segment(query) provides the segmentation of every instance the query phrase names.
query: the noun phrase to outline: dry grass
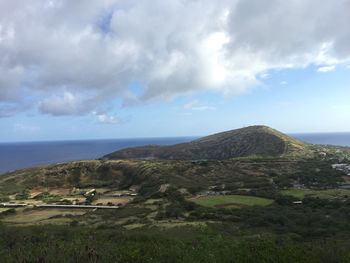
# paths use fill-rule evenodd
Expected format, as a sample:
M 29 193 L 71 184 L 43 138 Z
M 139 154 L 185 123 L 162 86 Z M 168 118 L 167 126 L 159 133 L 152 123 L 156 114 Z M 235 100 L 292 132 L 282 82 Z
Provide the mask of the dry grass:
M 133 199 L 129 198 L 120 198 L 106 197 L 102 197 L 98 199 L 92 202 L 94 203 L 91 203 L 95 205 L 100 203 L 106 206 L 109 203 L 111 203 L 115 205 L 120 204 L 124 205 L 128 203 Z
M 53 195 L 57 195 L 64 196 L 70 195 L 72 191 L 72 188 L 50 188 L 40 187 L 36 187 L 30 191 L 30 198 L 33 198 L 40 194 L 44 192 L 48 192 Z
M 47 220 L 53 217 L 57 216 L 61 216 L 74 215 L 72 216 L 84 215 L 87 211 L 88 210 L 76 209 L 34 209 L 30 210 L 23 210 L 22 212 L 18 212 L 17 214 L 9 216 L 3 219 L 3 222 L 13 224 L 29 224 L 37 223 L 41 221 Z
M 165 221 L 159 221 L 155 222 L 154 226 L 161 228 L 167 229 L 177 227 L 184 227 L 188 226 L 197 227 L 205 227 L 207 224 L 207 222 L 186 222 L 175 220 L 167 220 Z
M 63 198 L 72 202 L 81 203 L 85 202 L 86 198 L 84 197 L 65 197 Z
M 155 203 L 162 202 L 165 200 L 158 198 L 160 199 L 149 199 L 144 202 L 145 205 L 153 205 Z
M 129 230 L 143 227 L 146 226 L 144 225 L 146 224 L 137 223 L 133 224 L 126 225 L 123 227 Z

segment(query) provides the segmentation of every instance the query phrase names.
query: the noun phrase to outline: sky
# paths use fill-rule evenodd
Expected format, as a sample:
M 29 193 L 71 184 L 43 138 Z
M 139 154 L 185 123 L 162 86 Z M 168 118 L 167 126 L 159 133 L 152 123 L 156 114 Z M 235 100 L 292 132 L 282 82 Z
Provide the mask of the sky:
M 147 137 L 198 136 L 252 125 L 263 124 L 288 133 L 319 132 L 350 132 L 350 0 L 219 0 L 102 0 L 96 1 L 74 0 L 0 0 L 0 142 Z

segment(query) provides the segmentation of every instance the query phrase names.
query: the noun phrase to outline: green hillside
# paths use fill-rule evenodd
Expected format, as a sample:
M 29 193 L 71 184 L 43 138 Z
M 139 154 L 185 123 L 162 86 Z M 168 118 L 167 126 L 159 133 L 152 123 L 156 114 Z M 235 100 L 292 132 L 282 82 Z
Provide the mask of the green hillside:
M 221 160 L 235 157 L 254 156 L 252 155 L 265 156 L 309 156 L 313 153 L 309 146 L 295 139 L 266 126 L 251 126 L 248 127 L 216 134 L 201 138 L 188 143 L 177 144 L 170 146 L 160 146 L 154 145 L 139 147 L 123 149 L 110 154 L 103 157 L 103 159 L 128 159 L 132 158 L 151 159 L 168 159 L 185 160 L 212 159 Z

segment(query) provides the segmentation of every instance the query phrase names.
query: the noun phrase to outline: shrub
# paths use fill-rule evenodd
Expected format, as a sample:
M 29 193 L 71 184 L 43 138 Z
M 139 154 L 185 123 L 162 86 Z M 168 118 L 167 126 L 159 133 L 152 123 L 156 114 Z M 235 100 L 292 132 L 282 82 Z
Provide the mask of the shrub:
M 0 202 L 6 202 L 10 201 L 10 198 L 8 196 L 0 195 Z
M 18 200 L 27 200 L 29 197 L 29 190 L 23 190 L 23 191 L 17 194 L 16 193 L 15 199 Z

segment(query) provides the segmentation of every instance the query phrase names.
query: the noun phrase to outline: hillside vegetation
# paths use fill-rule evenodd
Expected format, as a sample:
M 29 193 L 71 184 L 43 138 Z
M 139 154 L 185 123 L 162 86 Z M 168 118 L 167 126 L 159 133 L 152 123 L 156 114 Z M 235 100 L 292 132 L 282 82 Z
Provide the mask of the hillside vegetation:
M 184 143 L 168 146 L 163 146 L 151 145 L 147 146 L 123 149 L 107 155 L 102 158 L 107 159 L 129 159 L 133 158 L 150 159 L 165 159 L 188 160 L 213 159 L 220 160 L 236 157 L 255 156 L 310 156 L 313 152 L 310 146 L 293 138 L 286 135 L 266 126 L 251 126 L 243 128 L 220 133 L 201 138 L 188 143 Z
M 322 189 L 335 188 L 343 181 L 344 173 L 331 168 L 330 161 L 318 160 L 294 160 L 275 158 L 260 159 L 236 159 L 216 161 L 215 160 L 199 161 L 159 160 L 151 160 L 87 161 L 74 162 L 22 170 L 0 176 L 0 195 L 4 201 L 11 195 L 16 195 L 16 199 L 27 199 L 25 191 L 39 189 L 43 192 L 51 192 L 59 189 L 90 188 L 103 188 L 112 190 L 126 190 L 132 188 L 138 189 L 140 197 L 148 198 L 171 187 L 181 190 L 184 195 L 199 194 L 203 191 L 214 191 L 219 192 L 223 191 L 227 194 L 240 194 L 274 198 L 280 189 L 286 189 L 298 184 L 308 188 L 317 188 Z
M 162 230 L 156 229 L 144 229 L 128 231 L 116 228 L 107 228 L 93 229 L 85 227 L 69 227 L 52 225 L 31 227 L 4 227 L 0 226 L 0 257 L 2 263 L 23 262 L 85 262 L 89 263 L 98 262 L 110 263 L 121 262 L 131 263 L 138 262 L 166 262 L 173 263 L 180 262 L 203 263 L 226 263 L 233 262 L 242 263 L 253 262 L 314 263 L 349 262 L 350 252 L 348 242 L 341 240 L 324 240 L 317 242 L 293 242 L 289 240 L 275 239 L 259 235 L 246 240 L 239 240 L 223 225 L 221 231 L 216 228 L 204 229 L 186 227 Z
M 342 162 L 349 163 L 349 148 L 312 145 L 304 144 L 265 126 L 256 126 L 209 136 L 186 144 L 162 147 L 156 146 L 136 148 L 119 151 L 132 159 L 124 160 L 108 160 L 80 161 L 21 170 L 0 176 L 0 238 L 0 259 L 9 263 L 14 256 L 18 262 L 55 262 L 60 258 L 56 256 L 64 254 L 64 261 L 75 262 L 82 259 L 87 262 L 251 262 L 259 260 L 266 262 L 347 262 L 349 255 L 350 220 L 350 189 L 346 189 L 350 181 L 350 176 L 343 170 L 333 169 L 332 164 Z

